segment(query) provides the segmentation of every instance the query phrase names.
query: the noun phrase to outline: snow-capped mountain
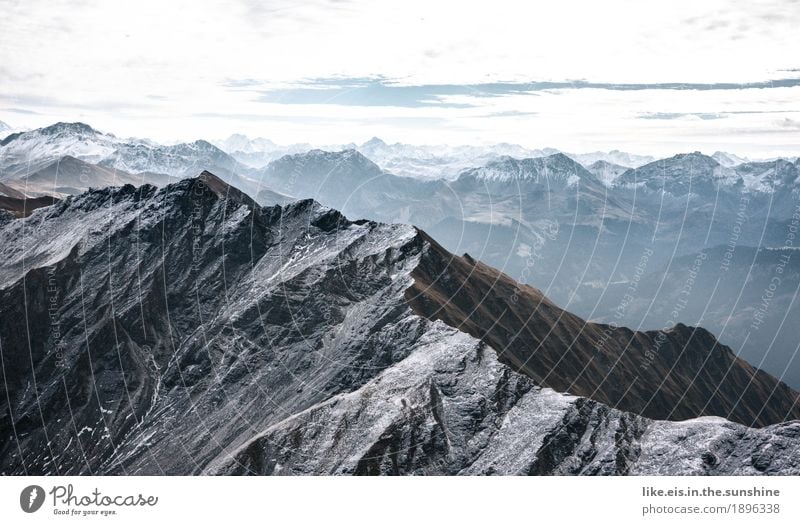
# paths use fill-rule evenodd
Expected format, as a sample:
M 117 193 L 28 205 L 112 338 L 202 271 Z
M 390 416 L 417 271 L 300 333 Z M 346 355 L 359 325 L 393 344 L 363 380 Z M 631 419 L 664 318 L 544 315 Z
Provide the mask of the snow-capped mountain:
M 362 153 L 386 170 L 398 175 L 423 178 L 442 178 L 448 180 L 454 180 L 465 170 L 487 164 L 508 157 L 520 160 L 550 156 L 560 152 L 554 148 L 532 149 L 516 144 L 502 143 L 483 146 L 461 145 L 456 146 L 438 145 L 429 145 L 417 146 L 398 143 L 389 144 L 375 137 L 356 148 Z M 600 160 L 629 168 L 639 166 L 656 160 L 652 157 L 632 154 L 616 150 L 609 152 L 598 152 L 583 154 L 563 153 L 586 167 Z
M 217 146 L 244 164 L 256 168 L 264 167 L 269 163 L 283 156 L 301 154 L 314 150 L 335 151 L 354 149 L 360 152 L 385 170 L 399 176 L 427 179 L 454 179 L 465 169 L 481 165 L 504 156 L 523 158 L 543 156 L 556 153 L 554 149 L 533 150 L 512 144 L 500 144 L 485 146 L 414 145 L 399 143 L 388 144 L 379 138 L 374 137 L 360 145 L 342 144 L 313 145 L 306 143 L 299 143 L 283 146 L 262 138 L 252 139 L 240 134 L 235 134 L 226 139 L 212 142 Z
M 558 153 L 544 157 L 521 159 L 506 157 L 490 162 L 482 167 L 466 170 L 448 187 L 458 195 L 461 215 L 468 220 L 488 220 L 494 224 L 510 224 L 520 222 L 535 231 L 540 229 L 542 221 L 549 225 L 553 220 L 572 224 L 598 224 L 604 219 L 620 218 L 637 219 L 628 210 L 608 195 L 608 190 L 601 181 L 580 164 L 565 154 Z
M 721 164 L 715 159 L 698 152 L 676 155 L 667 159 L 659 160 L 638 168 L 629 170 L 616 178 L 615 184 L 619 186 L 639 186 L 656 191 L 664 191 L 676 196 L 686 195 L 687 193 L 713 195 L 719 189 L 734 191 L 769 193 L 781 190 L 795 191 L 798 187 L 798 171 L 795 165 L 784 159 L 760 162 L 747 162 L 728 167 Z
M 141 173 L 146 172 L 164 174 L 180 178 L 194 176 L 201 171 L 208 168 L 217 170 L 226 175 L 245 172 L 246 170 L 227 154 L 207 141 L 199 140 L 193 142 L 167 146 L 153 145 L 146 142 L 120 143 L 116 150 L 100 161 L 101 165 L 109 166 L 127 171 L 131 173 Z
M 782 191 L 797 191 L 800 187 L 800 170 L 796 164 L 783 159 L 758 162 L 749 162 L 737 165 L 735 169 L 745 188 L 751 191 L 769 192 Z
M 81 123 L 58 123 L 47 127 L 25 132 L 20 132 L 9 135 L 0 144 L 0 177 L 7 179 L 34 172 L 67 155 L 92 163 L 97 163 L 111 155 L 120 143 L 119 139 L 113 135 L 98 132 L 88 125 Z
M 468 256 L 456 257 L 415 227 L 350 220 L 307 199 L 280 207 L 262 207 L 209 173 L 161 188 L 124 186 L 86 192 L 0 225 L 0 326 L 4 365 L 0 403 L 0 472 L 4 474 L 685 474 L 799 474 L 800 465 L 792 447 L 800 435 L 800 413 L 797 393 L 742 361 L 705 331 L 678 325 L 666 332 L 620 331 L 608 338 L 607 326 L 588 323 L 554 305 L 536 289 L 521 284 Z M 23 318 L 32 330 L 18 330 Z M 648 356 L 657 339 L 660 351 Z M 38 388 L 29 387 L 34 372 Z
M 398 143 L 388 144 L 378 138 L 374 138 L 359 146 L 358 150 L 388 171 L 399 175 L 423 178 L 442 178 L 448 180 L 454 180 L 465 170 L 490 163 L 508 157 L 520 160 L 550 156 L 560 152 L 554 148 L 532 149 L 515 144 L 502 143 L 483 146 L 461 145 L 457 146 L 437 145 L 416 146 Z M 637 167 L 655 159 L 648 156 L 635 155 L 615 150 L 610 152 L 597 152 L 585 154 L 564 153 L 569 157 L 586 166 L 600 160 L 628 167 Z
M 558 152 L 552 149 L 532 150 L 518 145 L 505 143 L 483 146 L 411 145 L 399 143 L 388 144 L 375 136 L 357 149 L 384 169 L 397 175 L 427 179 L 437 179 L 454 180 L 463 171 L 469 168 L 480 166 L 504 157 L 528 158 L 545 156 Z
M 750 161 L 749 159 L 742 157 L 729 153 L 718 151 L 711 155 L 712 158 L 718 162 L 722 166 L 731 168 Z
M 307 151 L 313 148 L 310 145 L 306 148 L 301 147 L 296 150 L 294 148 L 281 146 L 268 139 L 262 138 L 251 139 L 242 134 L 234 134 L 223 140 L 212 141 L 213 144 L 243 164 L 252 168 L 260 168 L 272 161 L 286 154 Z
M 226 139 L 214 141 L 212 143 L 246 166 L 253 168 L 263 168 L 271 162 L 287 155 L 303 154 L 313 150 L 338 151 L 355 148 L 353 144 L 343 145 L 319 145 L 315 146 L 307 143 L 301 143 L 286 145 L 279 145 L 266 138 L 259 138 L 251 139 L 242 134 L 234 134 Z
M 703 194 L 713 194 L 719 185 L 732 187 L 741 181 L 734 169 L 721 166 L 716 160 L 699 152 L 684 154 L 679 154 L 669 158 L 652 162 L 638 168 L 628 170 L 617 178 L 615 182 L 617 186 L 628 187 L 641 186 L 654 191 L 664 191 L 676 196 L 682 196 L 688 193 Z
M 626 172 L 629 168 L 603 160 L 599 160 L 586 167 L 586 169 L 606 185 L 612 187 L 615 181 L 622 173 Z
M 101 132 L 84 123 L 58 123 L 47 127 L 25 132 L 13 133 L 0 142 L 0 178 L 8 180 L 33 173 L 66 156 L 73 157 L 82 161 L 124 171 L 132 174 L 145 173 L 160 174 L 180 178 L 192 176 L 207 168 L 216 169 L 221 175 L 230 176 L 243 173 L 247 170 L 220 149 L 203 140 L 182 144 L 166 146 L 142 139 L 121 139 L 112 134 Z
M 249 139 L 248 137 L 242 134 L 234 134 L 226 139 L 211 142 L 222 150 L 231 154 L 236 153 L 262 153 L 280 149 L 281 147 L 268 139 L 262 138 Z
M 597 152 L 579 154 L 566 153 L 571 157 L 585 166 L 589 166 L 598 161 L 602 161 L 630 168 L 635 168 L 646 164 L 652 162 L 657 159 L 651 156 L 633 154 L 617 150 L 613 150 L 608 152 L 597 151 Z
M 550 156 L 561 151 L 552 148 L 532 149 L 517 144 L 505 143 L 482 145 L 416 145 L 400 143 L 388 143 L 376 136 L 361 144 L 315 145 L 300 143 L 283 146 L 263 138 L 251 139 L 241 134 L 235 134 L 225 139 L 212 142 L 217 146 L 244 164 L 258 169 L 285 155 L 303 154 L 313 150 L 337 151 L 355 149 L 370 159 L 383 169 L 398 176 L 428 179 L 454 180 L 465 170 L 485 165 L 508 156 L 518 160 Z M 636 168 L 655 161 L 654 157 L 613 150 L 608 152 L 599 151 L 580 154 L 564 153 L 587 168 L 598 161 L 626 168 Z M 732 154 L 729 159 L 741 160 Z
M 490 162 L 483 166 L 466 170 L 459 175 L 459 181 L 470 179 L 482 182 L 497 183 L 520 182 L 538 184 L 554 184 L 565 185 L 576 184 L 582 180 L 587 181 L 593 179 L 592 175 L 581 165 L 565 154 L 558 153 L 544 157 L 519 159 L 506 156 Z
M 286 155 L 271 163 L 259 173 L 259 180 L 263 181 L 267 187 L 292 194 L 322 193 L 321 188 L 326 184 L 331 183 L 345 191 L 351 191 L 356 186 L 372 179 L 382 177 L 384 173 L 379 166 L 356 150 L 328 151 L 316 149 L 305 153 Z M 289 174 L 294 174 L 294 180 L 289 179 Z M 297 190 L 289 191 L 293 186 L 297 186 Z
M 13 128 L 4 122 L 0 120 L 0 140 L 1 140 L 13 132 Z

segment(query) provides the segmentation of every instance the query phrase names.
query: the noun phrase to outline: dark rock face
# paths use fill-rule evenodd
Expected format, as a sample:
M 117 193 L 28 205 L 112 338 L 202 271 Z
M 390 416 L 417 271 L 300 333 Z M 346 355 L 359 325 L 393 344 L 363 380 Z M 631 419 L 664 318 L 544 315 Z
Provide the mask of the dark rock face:
M 349 222 L 308 200 L 282 208 L 258 208 L 220 191 L 220 181 L 205 176 L 163 189 L 126 187 L 89 192 L 41 211 L 27 221 L 14 221 L 3 228 L 5 263 L 1 272 L 3 314 L 0 329 L 10 406 L 4 402 L 2 469 L 6 472 L 87 473 L 91 472 L 170 473 L 195 472 L 209 460 L 258 429 L 357 386 L 406 355 L 403 339 L 415 336 L 421 323 L 398 298 L 411 281 L 391 278 L 413 259 L 402 239 L 415 237 L 413 228 Z M 159 448 L 158 461 L 146 451 Z
M 7 212 L 10 216 L 18 218 L 21 217 L 26 217 L 39 208 L 51 205 L 59 201 L 56 198 L 48 196 L 37 197 L 33 198 L 23 197 L 19 198 L 0 195 L 0 210 Z
M 468 326 L 461 329 L 413 313 L 419 307 L 407 295 L 446 252 L 413 227 L 347 220 L 343 215 L 308 200 L 263 209 L 209 173 L 162 188 L 127 186 L 90 191 L 35 211 L 29 218 L 0 222 L 0 348 L 4 397 L 0 399 L 0 472 L 7 474 L 187 474 L 210 473 L 312 474 L 481 474 L 796 473 L 800 470 L 790 445 L 798 436 L 797 422 L 752 429 L 717 418 L 658 422 L 581 397 L 556 393 L 533 370 L 513 366 L 490 336 L 478 341 Z M 456 281 L 483 289 L 457 272 L 467 260 L 438 277 L 447 293 Z M 492 304 L 505 303 L 506 297 L 494 296 Z M 552 345 L 566 342 L 564 331 Z

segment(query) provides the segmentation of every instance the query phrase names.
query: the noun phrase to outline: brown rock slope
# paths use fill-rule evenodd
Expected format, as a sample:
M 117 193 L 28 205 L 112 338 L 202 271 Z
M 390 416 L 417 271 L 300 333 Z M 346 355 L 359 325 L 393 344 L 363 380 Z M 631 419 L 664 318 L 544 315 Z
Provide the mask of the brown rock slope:
M 719 416 L 750 426 L 758 427 L 800 418 L 800 395 L 782 382 L 740 359 L 706 330 L 678 324 L 672 330 L 639 332 L 588 322 L 556 306 L 537 289 L 518 283 L 506 275 L 469 257 L 455 257 L 427 236 L 430 245 L 413 274 L 416 283 L 406 291 L 406 299 L 415 312 L 430 319 L 439 319 L 486 342 L 499 353 L 501 361 L 526 374 L 543 386 L 593 399 L 613 407 L 655 419 L 681 420 L 701 416 Z
M 36 209 L 46 206 L 49 206 L 60 200 L 50 196 L 44 196 L 33 198 L 27 197 L 17 198 L 4 196 L 0 195 L 0 210 L 5 210 L 9 212 L 17 218 L 26 217 L 32 213 Z
M 118 169 L 89 163 L 71 156 L 67 155 L 36 171 L 8 182 L 16 188 L 29 193 L 42 193 L 60 196 L 79 194 L 91 187 L 98 188 L 128 184 L 138 186 L 146 183 L 161 184 L 164 177 L 147 174 L 134 175 Z

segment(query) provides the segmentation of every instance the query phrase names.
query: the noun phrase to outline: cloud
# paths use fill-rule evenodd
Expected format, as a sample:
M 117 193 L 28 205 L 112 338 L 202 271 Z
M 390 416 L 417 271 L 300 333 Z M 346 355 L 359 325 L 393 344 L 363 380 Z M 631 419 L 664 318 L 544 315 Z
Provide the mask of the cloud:
M 502 92 L 494 93 L 483 86 L 461 85 L 402 85 L 384 78 L 376 77 L 333 77 L 311 79 L 297 83 L 290 87 L 268 88 L 263 82 L 261 87 L 251 81 L 227 81 L 225 85 L 234 89 L 245 88 L 257 93 L 256 101 L 268 103 L 310 105 L 329 104 L 351 106 L 388 106 L 414 108 L 427 107 L 458 108 L 471 107 L 471 104 L 450 102 L 445 97 L 460 95 L 479 97 L 492 96 Z
M 118 133 L 168 141 L 221 136 L 236 132 L 272 137 L 275 141 L 333 143 L 365 140 L 374 135 L 401 142 L 522 142 L 532 147 L 554 146 L 570 151 L 622 148 L 658 154 L 697 148 L 704 144 L 752 155 L 772 154 L 776 144 L 796 144 L 797 129 L 779 119 L 800 120 L 799 9 L 789 9 L 785 0 L 732 0 L 724 5 L 690 0 L 635 2 L 624 0 L 525 3 L 512 0 L 496 0 L 492 3 L 414 0 L 395 2 L 304 0 L 241 0 L 104 2 L 100 0 L 30 0 L 6 2 L 0 22 L 0 116 L 30 128 L 58 121 L 83 120 Z M 767 129 L 770 135 L 744 134 Z
M 449 101 L 449 97 L 484 98 L 586 89 L 614 91 L 644 91 L 657 90 L 680 91 L 709 91 L 787 88 L 800 86 L 800 78 L 786 78 L 745 83 L 690 83 L 678 82 L 656 83 L 611 83 L 580 80 L 568 81 L 497 82 L 470 84 L 403 84 L 398 81 L 380 77 L 330 77 L 304 80 L 289 86 L 269 87 L 269 82 L 249 78 L 225 80 L 222 84 L 227 89 L 252 91 L 257 94 L 256 101 L 269 103 L 311 105 L 330 104 L 352 106 L 438 107 L 465 108 L 475 106 L 466 102 L 456 103 Z M 677 114 L 654 113 L 650 116 L 645 115 L 640 118 L 676 118 L 693 115 L 703 119 L 722 118 L 711 113 Z
M 541 114 L 538 112 L 528 111 L 508 110 L 503 111 L 499 111 L 490 113 L 483 116 L 482 118 L 507 117 L 526 117 L 535 116 Z
M 5 112 L 14 113 L 28 115 L 42 115 L 42 113 L 32 110 L 28 109 L 16 108 L 4 108 L 1 110 Z
M 788 117 L 779 122 L 779 127 L 786 128 L 796 130 L 800 130 L 800 121 L 788 118 Z
M 651 120 L 665 120 L 688 119 L 713 120 L 722 119 L 735 115 L 765 115 L 779 113 L 796 113 L 800 110 L 765 110 L 761 111 L 731 111 L 709 112 L 646 112 L 637 114 L 637 118 Z M 792 121 L 787 118 L 786 121 Z
M 670 120 L 690 118 L 694 118 L 704 120 L 711 120 L 727 118 L 727 115 L 720 113 L 670 113 L 661 112 L 657 113 L 641 113 L 637 118 L 642 119 L 665 120 Z

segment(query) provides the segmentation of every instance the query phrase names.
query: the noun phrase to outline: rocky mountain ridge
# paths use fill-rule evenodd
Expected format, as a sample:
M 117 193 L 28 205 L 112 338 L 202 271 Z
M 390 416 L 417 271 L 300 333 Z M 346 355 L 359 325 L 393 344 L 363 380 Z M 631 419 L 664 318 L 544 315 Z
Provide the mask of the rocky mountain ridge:
M 541 372 L 549 368 L 561 375 L 575 372 L 535 358 L 526 364 L 517 361 L 524 351 L 533 356 L 538 329 L 553 332 L 542 342 L 564 352 L 586 326 L 548 302 L 542 295 L 467 257 L 453 257 L 415 227 L 347 220 L 341 213 L 308 200 L 265 208 L 212 174 L 158 188 L 147 186 L 98 189 L 70 198 L 0 226 L 0 340 L 7 397 L 0 401 L 0 471 L 7 474 L 186 474 L 209 473 L 314 474 L 529 474 L 798 473 L 795 445 L 799 431 L 791 405 L 798 394 L 756 373 L 739 420 L 758 413 L 760 430 L 709 417 L 682 421 L 653 421 L 588 399 L 554 392 Z M 525 330 L 503 319 L 525 309 L 533 331 Z M 517 331 L 528 343 L 498 348 L 506 330 Z M 699 413 L 725 415 L 736 408 L 711 402 Z M 725 356 L 725 350 L 696 335 L 698 343 L 713 355 Z M 631 345 L 644 351 L 647 334 L 633 334 Z M 499 332 L 485 324 L 487 315 L 504 323 Z M 476 294 L 482 298 L 471 313 L 463 304 Z M 518 289 L 518 307 L 513 309 L 508 287 Z M 673 397 L 674 408 L 687 404 Z

